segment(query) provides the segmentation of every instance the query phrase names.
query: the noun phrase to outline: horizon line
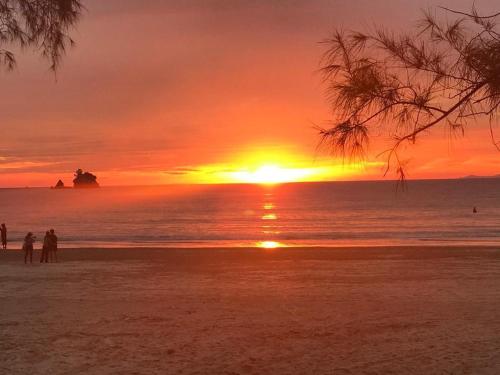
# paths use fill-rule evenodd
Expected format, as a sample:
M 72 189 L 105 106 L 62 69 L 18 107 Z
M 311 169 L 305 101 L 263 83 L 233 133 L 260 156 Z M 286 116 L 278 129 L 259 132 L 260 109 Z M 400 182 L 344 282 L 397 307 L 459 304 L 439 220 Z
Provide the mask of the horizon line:
M 77 188 L 77 190 L 92 190 L 101 188 L 118 187 L 151 187 L 174 186 L 203 186 L 226 185 L 254 185 L 269 186 L 291 184 L 322 183 L 341 183 L 364 182 L 390 182 L 401 183 L 401 180 L 397 179 L 384 179 L 379 179 L 332 180 L 312 181 L 293 181 L 274 183 L 233 182 L 215 183 L 176 183 L 154 184 L 119 185 L 101 185 L 95 188 Z M 492 179 L 496 179 L 500 178 L 500 174 L 484 176 L 478 175 L 468 175 L 459 177 L 439 178 L 441 177 L 431 178 L 406 178 L 404 182 L 415 181 L 432 181 L 457 180 Z M 0 189 L 43 189 L 43 188 L 56 190 L 75 189 L 73 186 L 68 186 L 61 189 L 55 189 L 54 186 L 20 186 L 4 187 L 0 186 Z

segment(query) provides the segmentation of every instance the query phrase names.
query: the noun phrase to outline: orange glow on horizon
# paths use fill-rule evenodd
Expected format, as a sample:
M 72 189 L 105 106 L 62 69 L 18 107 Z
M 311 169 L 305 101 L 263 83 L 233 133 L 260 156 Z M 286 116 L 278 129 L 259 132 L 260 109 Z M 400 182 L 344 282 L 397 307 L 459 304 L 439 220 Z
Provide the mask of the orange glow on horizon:
M 210 164 L 179 164 L 159 170 L 155 169 L 141 169 L 117 171 L 90 169 L 96 175 L 101 186 L 120 185 L 204 184 L 225 184 L 244 183 L 268 185 L 297 182 L 332 181 L 353 179 L 380 175 L 385 162 L 369 161 L 361 163 L 344 163 L 338 160 L 327 159 L 317 160 L 303 151 L 289 149 L 285 146 L 278 145 L 274 147 L 269 146 L 269 151 L 256 146 L 238 154 L 224 155 L 222 162 Z M 44 174 L 31 173 L 23 174 L 23 179 L 14 183 L 15 179 L 8 179 L 18 186 L 52 186 L 59 178 L 69 185 L 72 178 L 71 172 L 64 173 Z
M 285 146 L 281 147 L 277 146 L 268 151 L 257 148 L 249 149 L 240 155 L 228 155 L 229 163 L 215 165 L 195 166 L 198 172 L 188 176 L 191 183 L 244 183 L 270 185 L 285 183 L 341 180 L 350 179 L 371 173 L 377 175 L 383 162 L 344 163 L 329 159 L 316 162 L 310 155 L 291 150 L 287 151 Z
M 264 165 L 252 171 L 243 171 L 233 172 L 231 175 L 234 180 L 247 183 L 268 184 L 276 184 L 280 183 L 304 181 L 309 177 L 314 174 L 314 170 L 311 168 L 284 168 L 274 165 Z
M 197 165 L 183 165 L 166 170 L 143 170 L 111 171 L 90 169 L 97 176 L 101 186 L 137 185 L 188 184 L 225 184 L 244 183 L 268 185 L 295 182 L 331 181 L 342 180 L 348 180 L 370 176 L 378 177 L 384 162 L 368 162 L 361 164 L 344 164 L 331 161 L 314 164 L 290 158 L 286 161 L 266 162 L 261 164 L 253 160 L 228 163 Z M 4 173 L 6 183 L 3 187 L 52 186 L 61 178 L 67 186 L 71 186 L 72 172 L 56 173 Z M 264 208 L 268 210 L 274 208 L 271 202 L 265 202 L 269 204 Z M 302 158 L 307 160 L 307 156 Z

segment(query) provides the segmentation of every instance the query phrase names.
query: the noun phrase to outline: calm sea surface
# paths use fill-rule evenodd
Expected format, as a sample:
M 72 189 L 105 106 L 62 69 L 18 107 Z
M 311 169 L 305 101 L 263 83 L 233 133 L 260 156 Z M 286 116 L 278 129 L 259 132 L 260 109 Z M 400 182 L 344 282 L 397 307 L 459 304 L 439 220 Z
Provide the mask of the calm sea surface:
M 342 246 L 346 245 L 437 244 L 500 244 L 500 179 L 464 179 L 458 180 L 410 181 L 407 192 L 395 192 L 395 182 L 345 182 L 286 184 L 273 186 L 245 185 L 134 187 L 111 187 L 94 190 L 0 189 L 0 221 L 7 224 L 12 247 L 20 247 L 21 238 L 30 230 L 41 239 L 46 229 L 54 228 L 59 235 L 62 247 L 90 246 L 231 246 L 316 245 Z M 471 213 L 475 205 L 479 213 Z

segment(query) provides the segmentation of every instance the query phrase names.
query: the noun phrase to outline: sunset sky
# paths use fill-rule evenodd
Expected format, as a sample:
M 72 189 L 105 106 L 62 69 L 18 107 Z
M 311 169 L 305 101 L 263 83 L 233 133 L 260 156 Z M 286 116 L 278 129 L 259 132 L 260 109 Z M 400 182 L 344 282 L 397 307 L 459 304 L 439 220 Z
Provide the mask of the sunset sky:
M 0 104 L 2 116 L 0 139 L 0 186 L 50 186 L 60 178 L 69 185 L 74 170 L 81 168 L 96 173 L 102 185 L 250 181 L 258 173 L 294 175 L 296 180 L 382 179 L 384 159 L 375 157 L 388 146 L 388 139 L 381 137 L 371 144 L 369 159 L 364 166 L 350 165 L 315 150 L 318 139 L 313 124 L 323 125 L 332 113 L 326 102 L 320 76 L 317 71 L 324 47 L 319 43 L 337 27 L 366 30 L 377 23 L 397 30 L 410 27 L 418 20 L 420 9 L 441 5 L 468 11 L 472 1 L 332 0 L 247 1 L 83 0 L 87 9 L 72 36 L 77 44 L 66 56 L 55 79 L 46 61 L 28 51 L 18 52 L 18 66 L 14 72 L 1 72 Z M 468 127 L 465 138 L 451 141 L 443 127 L 421 138 L 420 145 L 407 150 L 409 178 L 446 178 L 472 174 L 487 175 L 500 173 L 500 155 L 491 144 L 486 122 Z M 498 0 L 476 1 L 476 6 L 485 12 L 498 11 Z

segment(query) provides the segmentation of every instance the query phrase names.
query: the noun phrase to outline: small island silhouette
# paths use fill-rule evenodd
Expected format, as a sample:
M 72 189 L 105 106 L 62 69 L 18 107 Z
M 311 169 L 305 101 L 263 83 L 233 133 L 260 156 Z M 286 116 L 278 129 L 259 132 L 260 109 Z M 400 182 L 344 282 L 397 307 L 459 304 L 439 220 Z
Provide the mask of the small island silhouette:
M 98 188 L 99 186 L 96 176 L 89 172 L 83 172 L 83 170 L 82 169 L 78 169 L 75 173 L 75 177 L 73 180 L 74 188 Z
M 74 188 L 96 188 L 100 187 L 97 181 L 97 177 L 93 174 L 89 172 L 85 172 L 84 173 L 82 169 L 78 169 L 74 174 L 73 185 Z M 55 186 L 51 186 L 51 189 L 70 189 L 70 187 L 65 186 L 64 182 L 60 178 Z

